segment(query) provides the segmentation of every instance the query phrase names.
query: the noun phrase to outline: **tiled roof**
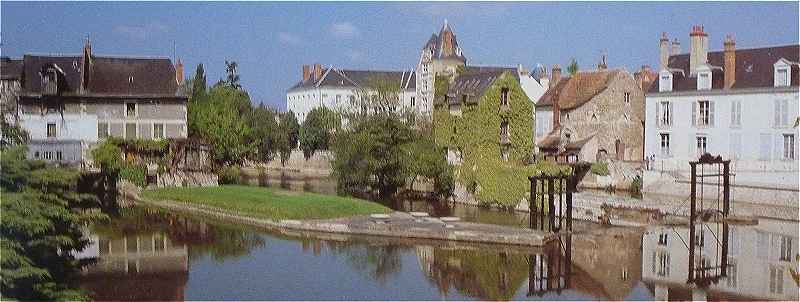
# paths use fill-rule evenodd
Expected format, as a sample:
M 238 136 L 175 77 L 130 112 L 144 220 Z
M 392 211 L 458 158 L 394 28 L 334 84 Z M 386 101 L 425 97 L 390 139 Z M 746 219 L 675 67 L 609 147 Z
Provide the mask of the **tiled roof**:
M 505 68 L 491 67 L 484 67 L 483 69 L 473 68 L 469 68 L 464 72 L 456 77 L 450 85 L 447 92 L 448 99 L 452 102 L 459 102 L 461 101 L 460 97 L 467 96 L 468 101 L 477 102 L 496 79 L 509 70 Z
M 415 90 L 416 86 L 415 73 L 413 70 L 409 71 L 387 71 L 365 70 L 347 70 L 332 68 L 327 68 L 322 70 L 322 76 L 317 80 L 312 77 L 306 81 L 301 81 L 292 86 L 289 90 L 313 87 L 345 87 L 349 88 L 368 87 L 373 80 L 385 80 L 391 83 L 397 83 L 399 88 L 405 90 Z
M 455 59 L 466 63 L 466 58 L 460 50 L 456 37 L 449 25 L 446 22 L 438 34 L 432 34 L 428 41 L 422 49 L 429 49 L 433 50 L 433 59 Z M 443 38 L 446 32 L 452 36 L 451 45 L 445 45 Z
M 774 70 L 773 65 L 782 58 L 797 63 L 800 59 L 800 45 L 788 45 L 784 46 L 744 49 L 736 49 L 735 54 L 736 67 L 735 80 L 732 89 L 770 87 L 774 87 Z M 673 84 L 672 91 L 687 91 L 696 90 L 697 76 L 690 76 L 689 54 L 669 56 L 668 66 L 670 69 L 683 71 L 683 75 L 679 72 L 673 72 Z M 708 65 L 724 67 L 724 51 L 708 52 Z M 724 71 L 716 70 L 712 75 L 712 89 L 722 89 L 724 84 Z M 791 86 L 799 86 L 800 82 L 797 65 L 792 65 Z M 648 92 L 652 93 L 659 92 L 659 81 L 654 81 Z
M 89 96 L 94 95 L 101 96 L 105 95 L 126 96 L 180 96 L 179 89 L 175 76 L 175 69 L 169 58 L 145 58 L 93 56 L 88 72 L 88 84 L 85 92 L 80 92 L 81 80 L 82 56 L 51 56 L 25 55 L 23 59 L 23 93 L 39 94 L 42 88 L 40 74 L 42 67 L 51 64 L 57 66 L 64 74 L 63 93 L 67 95 L 71 94 Z
M 570 77 L 563 78 L 551 86 L 540 99 L 536 106 L 545 106 L 552 105 L 555 101 L 559 102 L 560 108 L 566 110 L 576 108 L 591 100 L 595 96 L 605 90 L 620 71 L 621 70 L 604 70 L 602 71 L 579 72 Z
M 14 79 L 19 80 L 21 76 L 22 72 L 22 59 L 11 59 L 7 57 L 0 57 L 0 79 L 5 80 L 9 80 Z

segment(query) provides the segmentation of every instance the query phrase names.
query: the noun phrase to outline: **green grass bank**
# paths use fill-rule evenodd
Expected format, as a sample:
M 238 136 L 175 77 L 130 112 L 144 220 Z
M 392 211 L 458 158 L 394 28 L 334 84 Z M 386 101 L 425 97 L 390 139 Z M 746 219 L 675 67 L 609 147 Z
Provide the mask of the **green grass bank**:
M 390 209 L 377 203 L 361 199 L 304 192 L 289 191 L 262 187 L 230 185 L 215 187 L 177 188 L 160 188 L 142 191 L 141 197 L 150 200 L 170 200 L 214 207 L 243 213 L 253 217 L 277 220 L 284 219 L 325 219 L 379 213 L 390 213 Z

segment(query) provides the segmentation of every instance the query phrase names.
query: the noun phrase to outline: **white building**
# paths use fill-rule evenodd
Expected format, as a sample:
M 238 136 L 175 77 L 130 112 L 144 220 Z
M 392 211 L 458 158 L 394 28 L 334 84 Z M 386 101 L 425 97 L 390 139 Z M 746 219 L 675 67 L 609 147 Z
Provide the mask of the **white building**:
M 670 48 L 666 34 L 662 34 L 659 75 L 646 96 L 645 157 L 656 156 L 652 169 L 686 178 L 690 162 L 703 153 L 708 153 L 732 160 L 732 171 L 736 173 L 735 184 L 792 190 L 796 193 L 798 181 L 797 137 L 798 99 L 798 61 L 800 46 L 794 45 L 736 50 L 734 40 L 729 35 L 724 41 L 724 51 L 708 52 L 708 36 L 701 26 L 695 26 L 690 34 L 690 53 L 678 54 L 677 40 Z
M 324 68 L 319 64 L 314 64 L 313 69 L 308 65 L 303 65 L 303 79 L 287 91 L 287 110 L 293 112 L 297 118 L 299 123 L 303 122 L 308 113 L 314 108 L 323 107 L 338 111 L 346 111 L 357 109 L 360 103 L 360 96 L 371 91 L 370 87 L 376 81 L 394 83 L 400 94 L 398 98 L 400 109 L 407 109 L 419 112 L 421 108 L 417 102 L 415 84 L 415 71 L 383 71 L 361 70 L 348 70 L 331 67 Z

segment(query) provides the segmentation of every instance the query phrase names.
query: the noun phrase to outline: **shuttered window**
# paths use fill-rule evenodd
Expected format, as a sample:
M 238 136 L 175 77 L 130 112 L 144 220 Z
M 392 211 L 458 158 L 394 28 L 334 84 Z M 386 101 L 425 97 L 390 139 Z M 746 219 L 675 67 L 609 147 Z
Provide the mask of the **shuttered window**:
M 773 125 L 776 127 L 784 127 L 788 126 L 789 122 L 789 115 L 788 100 L 785 99 L 781 100 L 774 100 L 774 112 Z
M 731 113 L 730 118 L 731 116 L 730 126 L 733 127 L 741 127 L 741 101 L 732 101 L 731 104 Z

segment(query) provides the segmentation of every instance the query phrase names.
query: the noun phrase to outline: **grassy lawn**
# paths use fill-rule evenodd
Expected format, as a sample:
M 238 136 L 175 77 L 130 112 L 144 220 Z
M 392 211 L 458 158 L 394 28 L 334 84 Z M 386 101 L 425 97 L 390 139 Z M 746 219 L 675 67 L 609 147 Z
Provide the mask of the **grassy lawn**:
M 353 198 L 302 192 L 289 191 L 270 188 L 250 186 L 227 185 L 216 187 L 188 188 L 161 188 L 142 191 L 142 197 L 151 200 L 171 200 L 216 207 L 228 210 L 243 212 L 255 217 L 273 219 L 319 219 L 334 218 L 377 213 L 387 213 L 391 210 L 377 203 L 365 200 Z

